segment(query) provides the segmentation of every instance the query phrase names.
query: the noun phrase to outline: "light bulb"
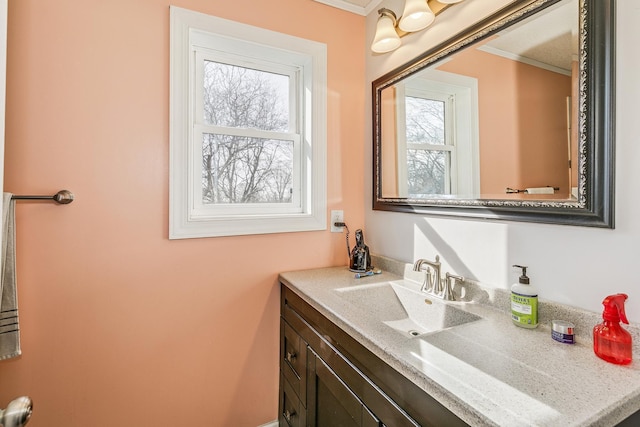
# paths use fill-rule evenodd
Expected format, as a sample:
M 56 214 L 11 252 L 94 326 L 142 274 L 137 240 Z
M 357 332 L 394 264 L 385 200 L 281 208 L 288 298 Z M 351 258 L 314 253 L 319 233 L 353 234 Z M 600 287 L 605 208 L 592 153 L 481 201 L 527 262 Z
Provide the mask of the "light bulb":
M 423 29 L 430 25 L 435 20 L 435 15 L 428 5 L 426 0 L 406 0 L 404 10 L 398 26 L 402 31 L 409 32 L 415 32 Z

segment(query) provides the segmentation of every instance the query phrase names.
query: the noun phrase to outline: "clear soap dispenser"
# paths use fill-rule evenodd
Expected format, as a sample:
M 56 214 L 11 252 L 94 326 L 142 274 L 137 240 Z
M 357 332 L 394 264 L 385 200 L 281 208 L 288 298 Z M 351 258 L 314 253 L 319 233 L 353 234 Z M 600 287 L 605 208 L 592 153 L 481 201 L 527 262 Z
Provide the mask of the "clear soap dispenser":
M 608 296 L 603 301 L 604 308 L 603 313 L 603 318 L 604 322 L 595 326 L 593 330 L 593 339 L 594 351 L 597 356 L 606 361 L 611 363 L 623 365 L 631 363 L 632 359 L 632 338 L 628 331 L 621 327 L 620 321 L 628 324 L 624 308 L 624 304 L 628 296 L 622 293 Z

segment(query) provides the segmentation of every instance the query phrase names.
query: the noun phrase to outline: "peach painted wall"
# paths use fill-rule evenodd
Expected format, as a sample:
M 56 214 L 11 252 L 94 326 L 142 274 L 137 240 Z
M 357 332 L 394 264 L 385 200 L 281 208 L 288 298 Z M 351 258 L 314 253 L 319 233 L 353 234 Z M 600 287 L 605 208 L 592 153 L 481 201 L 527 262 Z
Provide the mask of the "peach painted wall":
M 182 426 L 257 426 L 277 418 L 279 303 L 278 271 L 346 264 L 344 236 L 330 231 L 168 241 L 169 122 L 169 0 L 13 0 L 9 1 L 5 191 L 21 194 L 50 194 L 65 187 L 77 196 L 71 205 L 20 202 L 17 208 L 18 281 L 23 356 L 0 364 L 0 406 L 24 393 L 36 401 L 31 427 Z M 275 0 L 260 3 L 253 0 L 173 0 L 178 6 L 326 43 L 328 47 L 328 209 L 344 209 L 346 222 L 354 229 L 364 225 L 364 18 L 311 1 Z
M 382 197 L 400 197 L 398 181 L 398 152 L 397 137 L 398 133 L 397 124 L 396 91 L 395 87 L 390 87 L 381 92 L 381 110 L 382 130 L 380 138 L 382 142 L 380 150 L 382 161 Z
M 497 195 L 504 199 L 506 187 L 520 188 L 550 186 L 559 187 L 558 197 L 566 198 L 569 193 L 568 146 L 567 114 L 566 97 L 571 95 L 571 81 L 570 77 L 470 48 L 443 65 L 439 69 L 478 78 L 479 117 L 481 178 L 481 194 L 486 195 Z M 514 140 L 522 142 L 514 145 Z

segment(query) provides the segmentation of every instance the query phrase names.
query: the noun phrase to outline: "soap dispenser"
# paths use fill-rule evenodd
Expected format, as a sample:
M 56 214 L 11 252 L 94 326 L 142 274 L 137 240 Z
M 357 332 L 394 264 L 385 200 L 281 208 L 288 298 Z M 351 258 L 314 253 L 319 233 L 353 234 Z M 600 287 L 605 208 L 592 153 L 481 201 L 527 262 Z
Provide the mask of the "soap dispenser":
M 538 325 L 538 292 L 536 288 L 530 285 L 530 280 L 526 273 L 527 266 L 514 265 L 515 268 L 520 268 L 522 272 L 519 278 L 519 282 L 515 284 L 511 287 L 511 308 L 512 320 L 515 325 L 525 328 L 536 328 Z
M 628 296 L 622 293 L 608 296 L 603 301 L 604 309 L 602 315 L 604 322 L 595 326 L 593 330 L 593 341 L 594 351 L 597 356 L 606 361 L 611 363 L 623 365 L 631 363 L 632 359 L 632 338 L 629 332 L 621 327 L 620 321 L 628 324 L 624 308 L 624 304 Z

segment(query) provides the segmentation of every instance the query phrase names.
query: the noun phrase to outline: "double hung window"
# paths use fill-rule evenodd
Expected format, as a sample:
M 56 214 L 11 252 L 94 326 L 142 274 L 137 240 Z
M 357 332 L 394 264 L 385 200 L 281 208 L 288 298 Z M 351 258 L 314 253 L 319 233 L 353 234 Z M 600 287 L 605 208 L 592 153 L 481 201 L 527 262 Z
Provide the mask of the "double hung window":
M 442 195 L 456 193 L 456 148 L 453 129 L 454 118 L 452 105 L 454 101 L 454 96 L 433 92 L 407 90 L 405 97 L 406 131 L 406 153 L 408 192 L 410 197 L 424 197 L 430 195 Z
M 321 44 L 177 8 L 171 6 L 171 149 L 170 238 L 181 238 L 326 229 L 325 173 L 326 119 L 325 105 L 326 67 L 326 47 Z
M 476 79 L 433 70 L 428 76 L 411 80 L 404 84 L 396 86 L 397 105 L 397 155 L 398 193 L 400 197 L 419 198 L 454 195 L 475 198 L 479 196 L 479 141 L 477 97 L 477 83 Z

